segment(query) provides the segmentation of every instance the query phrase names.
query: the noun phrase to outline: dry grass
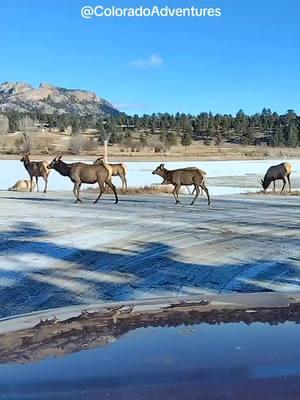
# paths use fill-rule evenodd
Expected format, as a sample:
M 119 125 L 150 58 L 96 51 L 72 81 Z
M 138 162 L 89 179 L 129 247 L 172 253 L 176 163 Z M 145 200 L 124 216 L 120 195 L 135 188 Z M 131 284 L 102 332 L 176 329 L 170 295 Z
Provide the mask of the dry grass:
M 171 194 L 174 188 L 172 185 L 146 185 L 142 187 L 128 187 L 127 190 L 117 189 L 118 194 L 132 195 L 136 195 L 167 194 Z M 88 188 L 87 191 L 97 191 L 98 193 L 98 188 Z M 108 193 L 112 193 L 111 189 L 108 187 L 106 187 L 106 192 Z M 180 190 L 181 193 L 185 192 L 184 191 L 184 189 Z
M 300 156 L 300 148 L 293 149 L 289 148 L 275 148 L 263 146 L 244 146 L 232 144 L 224 144 L 220 146 L 204 146 L 202 142 L 195 142 L 186 149 L 182 145 L 173 146 L 165 151 L 159 153 L 155 152 L 155 141 L 158 138 L 154 136 L 152 144 L 136 151 L 131 151 L 131 148 L 125 149 L 117 145 L 109 146 L 109 155 L 110 161 L 122 161 L 137 160 L 135 161 L 158 160 L 226 160 L 261 159 L 285 159 L 296 158 Z M 55 155 L 59 152 L 67 156 L 72 157 L 70 150 L 70 139 L 75 140 L 69 133 L 53 132 L 35 132 L 32 138 L 32 149 L 31 153 L 36 156 L 47 155 L 51 156 Z M 19 157 L 20 151 L 19 143 L 23 136 L 21 132 L 14 134 L 1 135 L 0 142 L 0 152 L 1 158 L 15 158 Z M 80 144 L 80 156 L 93 159 L 104 152 L 103 146 L 100 146 L 96 141 L 92 132 L 87 132 L 81 135 L 85 142 Z
M 274 191 L 276 192 L 270 191 L 269 191 L 265 193 L 261 190 L 262 191 L 252 192 L 248 192 L 245 194 L 250 195 L 255 195 L 276 196 L 300 196 L 300 190 L 296 190 L 289 192 L 290 191 L 285 191 L 282 193 L 279 192 L 281 191 Z

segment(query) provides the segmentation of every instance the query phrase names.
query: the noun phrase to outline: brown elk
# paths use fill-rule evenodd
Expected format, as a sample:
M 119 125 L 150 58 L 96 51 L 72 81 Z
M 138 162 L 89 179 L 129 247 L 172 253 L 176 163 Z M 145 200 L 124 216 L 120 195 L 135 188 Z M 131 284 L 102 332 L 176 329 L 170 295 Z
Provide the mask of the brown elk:
M 204 185 L 205 183 L 205 178 L 207 175 L 208 174 L 204 171 L 198 168 L 194 167 L 185 167 L 187 168 L 182 168 L 182 170 L 199 170 L 202 175 L 203 175 L 204 179 Z M 165 185 L 170 184 L 172 183 L 167 180 L 168 179 L 164 179 L 162 183 L 160 184 Z M 195 191 L 195 187 L 191 193 L 189 186 L 186 186 L 189 193 L 193 195 Z M 203 190 L 200 186 L 200 194 L 202 197 L 203 193 Z
M 45 193 L 47 192 L 48 180 L 48 176 L 50 172 L 50 171 L 47 167 L 49 163 L 46 161 L 30 161 L 29 156 L 29 154 L 25 154 L 21 159 L 20 161 L 23 162 L 24 166 L 28 172 L 29 173 L 31 185 L 30 186 L 30 192 L 32 192 L 33 188 L 33 178 L 35 177 L 36 181 L 37 191 L 39 191 L 38 183 L 38 179 L 39 177 L 43 177 L 45 183 L 44 192 Z
M 98 158 L 94 161 L 95 166 L 97 164 L 105 164 L 110 166 L 112 171 L 112 176 L 119 176 L 122 182 L 122 190 L 127 189 L 127 168 L 126 164 L 122 163 L 106 163 L 103 156 L 102 156 Z
M 73 192 L 76 199 L 74 203 L 82 202 L 79 196 L 80 194 L 80 188 L 82 183 L 93 184 L 98 183 L 99 187 L 99 194 L 94 203 L 97 203 L 105 189 L 105 184 L 107 184 L 112 190 L 115 196 L 115 203 L 118 203 L 118 198 L 115 186 L 111 183 L 111 170 L 104 165 L 98 164 L 99 165 L 94 165 L 82 163 L 77 163 L 67 164 L 61 160 L 62 156 L 61 155 L 54 158 L 47 168 L 50 169 L 54 169 L 58 172 L 63 176 L 67 176 L 74 184 Z
M 289 190 L 291 193 L 291 188 L 290 175 L 292 171 L 292 167 L 290 163 L 286 162 L 273 166 L 271 166 L 267 171 L 264 177 L 265 178 L 261 180 L 261 184 L 265 193 L 272 181 L 273 183 L 273 192 L 275 192 L 275 181 L 277 180 L 281 180 L 283 181 L 283 185 L 280 193 L 282 193 L 286 185 L 286 184 L 288 180 L 289 186 Z
M 200 192 L 200 187 L 204 190 L 207 196 L 209 206 L 210 200 L 209 192 L 205 184 L 205 180 L 203 174 L 199 169 L 195 168 L 187 168 L 172 170 L 167 170 L 164 166 L 164 164 L 160 164 L 152 173 L 160 176 L 166 181 L 171 183 L 174 187 L 173 193 L 175 200 L 175 204 L 180 203 L 178 196 L 180 188 L 183 185 L 188 186 L 193 185 L 195 189 L 196 193 L 195 197 L 190 205 L 193 205 L 198 196 Z

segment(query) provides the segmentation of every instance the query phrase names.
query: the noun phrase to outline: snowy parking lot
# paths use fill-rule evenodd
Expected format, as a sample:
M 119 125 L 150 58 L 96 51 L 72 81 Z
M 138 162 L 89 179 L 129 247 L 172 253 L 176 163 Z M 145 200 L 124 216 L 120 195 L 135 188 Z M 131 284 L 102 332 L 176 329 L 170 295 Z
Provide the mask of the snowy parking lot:
M 84 204 L 75 206 L 72 192 L 18 193 L 2 191 L 0 195 L 1 212 L 0 227 L 0 318 L 27 312 L 76 304 L 86 304 L 101 301 L 138 299 L 162 296 L 173 296 L 214 293 L 267 291 L 297 291 L 300 287 L 300 208 L 299 197 L 248 195 L 214 197 L 209 208 L 203 196 L 191 208 L 189 196 L 183 196 L 182 205 L 174 206 L 172 195 L 150 196 L 121 196 L 117 206 L 108 194 L 96 205 L 91 204 L 96 193 L 83 193 Z

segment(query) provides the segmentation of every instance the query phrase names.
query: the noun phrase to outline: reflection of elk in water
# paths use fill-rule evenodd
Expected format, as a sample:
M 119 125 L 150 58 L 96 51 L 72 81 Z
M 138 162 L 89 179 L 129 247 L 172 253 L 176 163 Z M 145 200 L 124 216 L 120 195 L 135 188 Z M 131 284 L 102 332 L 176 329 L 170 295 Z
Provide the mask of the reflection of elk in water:
M 47 168 L 50 169 L 54 169 L 62 175 L 69 177 L 74 184 L 73 192 L 76 198 L 75 203 L 82 202 L 79 196 L 82 183 L 93 184 L 98 183 L 99 187 L 99 194 L 97 198 L 93 203 L 97 203 L 105 189 L 105 183 L 109 186 L 113 192 L 115 196 L 115 203 L 118 203 L 118 198 L 115 186 L 111 183 L 111 172 L 109 168 L 102 164 L 94 165 L 82 163 L 78 163 L 68 164 L 61 161 L 62 155 L 54 158 Z
M 281 180 L 283 181 L 283 185 L 280 193 L 282 193 L 285 187 L 287 182 L 289 183 L 289 190 L 291 193 L 291 188 L 290 175 L 292 171 L 292 167 L 290 163 L 286 162 L 273 166 L 271 166 L 267 171 L 265 175 L 263 180 L 261 180 L 261 183 L 265 193 L 272 181 L 273 183 L 273 192 L 275 192 L 275 181 L 277 180 Z
M 44 192 L 45 194 L 47 190 L 48 180 L 48 176 L 50 172 L 50 171 L 47 167 L 49 163 L 46 161 L 30 161 L 29 156 L 29 154 L 25 154 L 21 159 L 20 161 L 23 162 L 24 166 L 28 172 L 30 177 L 31 186 L 30 187 L 30 192 L 32 192 L 33 186 L 33 178 L 35 177 L 36 181 L 37 191 L 39 191 L 38 183 L 38 179 L 39 177 L 43 177 L 45 184 Z
M 195 168 L 187 168 L 172 170 L 168 170 L 164 167 L 164 163 L 159 166 L 152 173 L 160 176 L 166 181 L 171 183 L 174 187 L 173 193 L 175 200 L 175 204 L 180 203 L 178 196 L 181 185 L 188 186 L 193 185 L 195 189 L 196 193 L 195 197 L 190 205 L 193 205 L 198 196 L 200 192 L 200 187 L 204 190 L 207 196 L 209 206 L 210 202 L 210 198 L 208 190 L 205 185 L 205 181 L 204 177 L 202 173 L 199 169 Z
M 207 176 L 207 173 L 204 171 L 198 168 L 194 167 L 185 167 L 187 168 L 182 168 L 182 170 L 196 170 L 198 169 L 200 171 L 204 178 Z M 171 184 L 171 182 L 170 182 L 165 179 L 164 179 L 162 183 L 161 183 L 162 185 Z M 189 187 L 190 186 L 186 186 L 187 189 L 189 193 L 193 195 L 195 191 L 195 187 L 191 193 L 191 191 Z M 202 197 L 203 193 L 203 190 L 200 186 L 200 194 Z M 204 180 L 204 185 L 205 183 L 205 178 Z
M 18 191 L 23 192 L 30 191 L 31 185 L 31 181 L 29 180 L 18 180 L 13 186 L 8 189 L 10 191 Z M 34 187 L 36 186 L 34 180 L 32 183 L 32 189 L 36 188 Z
M 122 190 L 127 189 L 127 168 L 126 164 L 122 163 L 105 163 L 103 155 L 102 157 L 100 157 L 94 161 L 94 164 L 105 164 L 110 166 L 112 171 L 112 176 L 119 176 L 122 182 Z

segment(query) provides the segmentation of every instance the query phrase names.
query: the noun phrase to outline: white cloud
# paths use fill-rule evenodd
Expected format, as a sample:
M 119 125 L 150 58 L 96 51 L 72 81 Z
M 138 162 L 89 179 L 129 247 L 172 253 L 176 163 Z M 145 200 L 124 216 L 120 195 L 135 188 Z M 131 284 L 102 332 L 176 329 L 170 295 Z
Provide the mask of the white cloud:
M 145 68 L 149 68 L 158 67 L 162 66 L 163 62 L 163 60 L 159 55 L 153 54 L 148 57 L 143 59 L 143 58 L 135 60 L 131 62 L 131 65 L 136 68 L 141 68 L 141 69 Z

